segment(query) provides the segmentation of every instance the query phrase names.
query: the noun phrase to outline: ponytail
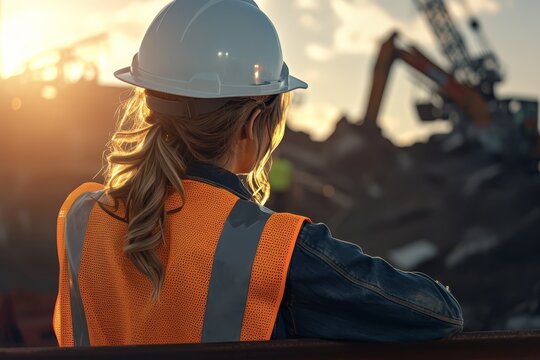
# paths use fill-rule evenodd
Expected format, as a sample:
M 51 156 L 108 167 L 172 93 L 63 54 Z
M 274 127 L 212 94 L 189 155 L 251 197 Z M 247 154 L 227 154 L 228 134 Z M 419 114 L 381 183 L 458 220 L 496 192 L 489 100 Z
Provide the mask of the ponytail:
M 110 144 L 111 151 L 108 157 L 109 168 L 106 173 L 106 183 L 107 193 L 115 200 L 121 199 L 125 203 L 126 212 L 125 217 L 128 227 L 124 252 L 141 273 L 148 277 L 153 286 L 153 298 L 158 300 L 164 279 L 164 269 L 155 251 L 165 241 L 164 232 L 166 218 L 165 201 L 172 189 L 184 197 L 184 190 L 180 179 L 185 175 L 186 165 L 170 142 L 162 124 L 155 120 L 155 115 L 141 107 L 142 91 L 139 90 L 124 106 L 124 115 L 119 124 L 119 130 L 113 137 Z M 142 111 L 144 121 L 138 124 L 132 117 Z
M 159 299 L 164 280 L 164 269 L 156 252 L 159 246 L 164 245 L 167 216 L 165 205 L 167 197 L 174 192 L 179 194 L 183 205 L 186 198 L 182 181 L 186 175 L 188 162 L 195 161 L 216 164 L 225 162 L 232 147 L 234 138 L 258 104 L 249 98 L 239 98 L 224 107 L 209 114 L 191 118 L 168 116 L 152 112 L 146 103 L 145 89 L 137 89 L 132 97 L 124 104 L 117 130 L 109 144 L 108 165 L 104 173 L 106 193 L 114 200 L 116 211 L 120 202 L 125 205 L 125 220 L 128 224 L 124 253 L 142 274 L 150 280 L 153 287 L 152 299 Z M 285 111 L 289 100 L 288 95 L 283 94 L 261 113 L 256 124 L 255 132 L 259 138 L 268 135 L 272 142 L 266 149 L 259 149 L 258 163 L 247 177 L 247 184 L 253 192 L 253 200 L 263 204 L 269 196 L 268 173 L 271 153 L 283 136 Z M 169 99 L 176 99 L 173 95 L 151 93 Z M 101 204 L 102 208 L 116 218 L 118 217 Z

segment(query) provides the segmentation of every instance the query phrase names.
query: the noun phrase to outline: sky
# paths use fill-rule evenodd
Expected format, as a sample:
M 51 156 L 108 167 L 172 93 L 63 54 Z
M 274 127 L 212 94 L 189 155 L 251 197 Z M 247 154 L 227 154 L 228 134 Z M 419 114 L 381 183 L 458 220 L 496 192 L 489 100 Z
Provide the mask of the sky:
M 299 91 L 296 98 L 300 100 L 290 113 L 289 124 L 291 128 L 307 132 L 316 140 L 323 140 L 331 134 L 338 118 L 345 113 L 352 121 L 359 121 L 366 107 L 372 69 L 380 42 L 394 29 L 398 29 L 406 43 L 414 43 L 443 67 L 447 65 L 439 50 L 425 19 L 416 9 L 412 0 L 255 0 L 273 22 L 280 36 L 285 60 L 288 64 L 292 74 L 309 83 L 310 87 L 307 91 Z M 100 71 L 100 83 L 111 85 L 122 85 L 112 75 L 112 71 L 129 65 L 150 22 L 168 0 L 2 0 L 0 7 L 1 74 L 5 77 L 16 73 L 28 58 L 52 48 L 68 45 L 81 39 L 102 33 L 108 34 L 107 42 L 87 49 L 85 54 L 98 63 Z M 540 22 L 536 19 L 540 11 L 540 0 L 467 0 L 471 12 L 481 20 L 486 37 L 502 63 L 505 71 L 505 81 L 497 90 L 503 96 L 519 96 L 537 99 L 540 95 L 540 43 L 537 38 L 540 33 Z M 425 141 L 430 133 L 449 131 L 447 123 L 420 124 L 415 114 L 414 102 L 428 97 L 410 70 L 398 63 L 394 68 L 387 90 L 379 121 L 384 133 L 396 144 L 405 146 L 417 141 Z M 465 38 L 472 53 L 477 51 L 476 41 L 466 26 L 467 13 L 461 4 L 463 0 L 446 0 L 447 4 Z

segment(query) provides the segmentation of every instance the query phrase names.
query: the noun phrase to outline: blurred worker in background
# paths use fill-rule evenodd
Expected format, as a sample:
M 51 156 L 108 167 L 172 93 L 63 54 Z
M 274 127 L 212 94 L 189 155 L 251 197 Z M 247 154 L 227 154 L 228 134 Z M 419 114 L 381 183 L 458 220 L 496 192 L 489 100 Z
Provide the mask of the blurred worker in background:
M 308 85 L 290 74 L 282 56 L 279 39 L 273 25 L 252 0 L 176 0 L 165 7 L 151 25 L 131 66 L 114 73 L 119 79 L 139 87 L 125 106 L 122 119 L 110 144 L 105 184 L 87 183 L 75 190 L 64 203 L 58 218 L 59 291 L 54 318 L 54 327 L 60 346 L 150 344 L 243 341 L 297 338 L 352 339 L 378 341 L 411 341 L 441 338 L 462 331 L 463 321 L 460 305 L 445 287 L 424 274 L 399 271 L 380 258 L 369 257 L 356 245 L 334 239 L 326 226 L 299 215 L 273 212 L 263 206 L 270 193 L 268 178 L 271 155 L 283 136 L 290 91 Z
M 293 164 L 287 159 L 279 156 L 278 151 L 274 151 L 272 158 L 272 163 L 268 178 L 272 193 L 272 207 L 277 210 L 281 210 L 286 207 L 288 194 L 293 180 Z

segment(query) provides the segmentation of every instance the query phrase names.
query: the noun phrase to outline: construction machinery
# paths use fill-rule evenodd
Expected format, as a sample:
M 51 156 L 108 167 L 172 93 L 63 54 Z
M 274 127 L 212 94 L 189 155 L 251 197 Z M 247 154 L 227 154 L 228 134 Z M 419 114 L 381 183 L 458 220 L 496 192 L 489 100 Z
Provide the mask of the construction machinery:
M 97 61 L 94 59 L 88 59 L 96 56 L 85 56 L 85 54 L 92 54 L 99 53 L 98 49 L 107 44 L 109 34 L 101 33 L 77 41 L 67 46 L 47 50 L 28 59 L 25 63 L 21 73 L 11 78 L 23 83 L 38 82 L 45 82 L 54 83 L 57 85 L 63 85 L 76 82 L 82 79 L 88 81 L 97 82 L 99 74 Z
M 536 327 L 540 309 L 536 300 L 540 295 L 540 267 L 537 256 L 540 210 L 537 199 L 540 195 L 540 177 L 538 173 L 538 156 L 537 101 L 517 98 L 503 99 L 496 90 L 504 77 L 496 56 L 487 47 L 476 57 L 470 53 L 442 1 L 422 1 L 429 11 L 421 9 L 433 25 L 448 64 L 442 59 L 434 62 L 413 46 L 407 46 L 395 33 L 383 43 L 373 73 L 370 97 L 362 124 L 345 116 L 337 122 L 335 130 L 324 143 L 310 143 L 308 135 L 288 131 L 280 148 L 281 154 L 294 164 L 295 174 L 287 203 L 280 209 L 303 214 L 328 224 L 337 238 L 355 242 L 369 254 L 381 256 L 400 268 L 427 273 L 450 285 L 463 307 L 467 330 L 479 331 Z M 445 120 L 453 124 L 451 133 L 434 135 L 429 140 L 404 147 L 395 146 L 376 125 L 387 82 L 392 66 L 398 59 L 414 72 L 429 91 L 428 100 L 416 105 L 421 121 Z M 346 195 L 348 202 L 338 201 L 335 195 L 325 199 L 305 179 L 314 179 Z M 479 29 L 479 22 L 473 19 L 474 28 Z M 417 263 L 405 263 L 402 259 L 415 260 Z M 300 171 L 311 176 L 297 176 Z M 340 213 L 336 221 L 332 217 Z
M 513 98 L 500 98 L 496 92 L 496 85 L 504 79 L 497 56 L 490 49 L 482 33 L 479 20 L 471 16 L 470 26 L 477 33 L 482 49 L 479 56 L 472 56 L 445 5 L 444 0 L 414 0 L 417 7 L 427 18 L 442 50 L 450 65 L 450 69 L 446 70 L 427 57 L 416 46 L 404 46 L 399 44 L 397 33 L 393 33 L 382 45 L 374 69 L 370 96 L 364 119 L 366 124 L 375 124 L 378 117 L 383 96 L 392 65 L 397 58 L 417 71 L 430 91 L 430 101 L 415 104 L 421 121 L 448 120 L 453 124 L 452 142 L 456 147 L 473 142 L 478 142 L 490 153 L 506 159 L 540 159 L 540 147 L 538 129 L 538 101 L 533 99 Z

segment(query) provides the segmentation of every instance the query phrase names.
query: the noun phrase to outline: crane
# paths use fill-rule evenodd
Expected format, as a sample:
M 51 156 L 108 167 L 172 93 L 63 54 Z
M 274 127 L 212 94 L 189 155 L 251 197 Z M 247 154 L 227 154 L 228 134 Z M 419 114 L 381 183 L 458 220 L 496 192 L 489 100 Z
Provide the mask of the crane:
M 26 82 L 31 81 L 42 81 L 43 73 L 49 69 L 55 69 L 55 82 L 62 84 L 68 82 L 66 74 L 66 67 L 72 64 L 78 64 L 82 65 L 85 77 L 93 81 L 97 81 L 99 71 L 95 61 L 90 61 L 83 58 L 79 53 L 80 49 L 98 47 L 107 42 L 108 38 L 108 34 L 104 33 L 100 33 L 77 41 L 67 46 L 47 50 L 34 56 L 26 61 L 23 72 L 16 77 Z
M 464 84 L 475 87 L 487 98 L 495 98 L 495 94 L 494 89 L 495 85 L 503 80 L 502 70 L 498 59 L 494 52 L 489 47 L 487 40 L 481 31 L 480 21 L 476 18 L 470 15 L 469 25 L 477 36 L 481 47 L 480 57 L 472 57 L 461 34 L 457 28 L 443 0 L 413 0 L 420 12 L 426 17 L 439 44 L 442 51 L 452 66 L 452 73 L 458 81 Z M 461 2 L 467 13 L 471 13 L 465 2 Z
M 446 70 L 427 57 L 415 45 L 401 46 L 397 44 L 398 34 L 394 33 L 382 43 L 374 69 L 368 104 L 364 116 L 364 124 L 375 126 L 392 66 L 396 60 L 400 60 L 413 69 L 425 79 L 429 80 L 432 91 L 430 102 L 415 104 L 421 121 L 432 121 L 437 119 L 452 120 L 455 132 L 467 140 L 479 142 L 490 153 L 511 159 L 526 158 L 540 159 L 540 144 L 538 130 L 538 103 L 537 99 L 509 98 L 503 99 L 498 97 L 495 91 L 495 85 L 503 80 L 500 64 L 497 57 L 489 48 L 486 41 L 481 41 L 484 48 L 479 57 L 474 57 L 470 54 L 463 38 L 454 23 L 443 0 L 413 0 L 419 9 L 427 18 L 444 54 L 450 63 L 450 69 Z M 473 17 L 470 22 L 472 28 L 480 35 L 480 22 Z

